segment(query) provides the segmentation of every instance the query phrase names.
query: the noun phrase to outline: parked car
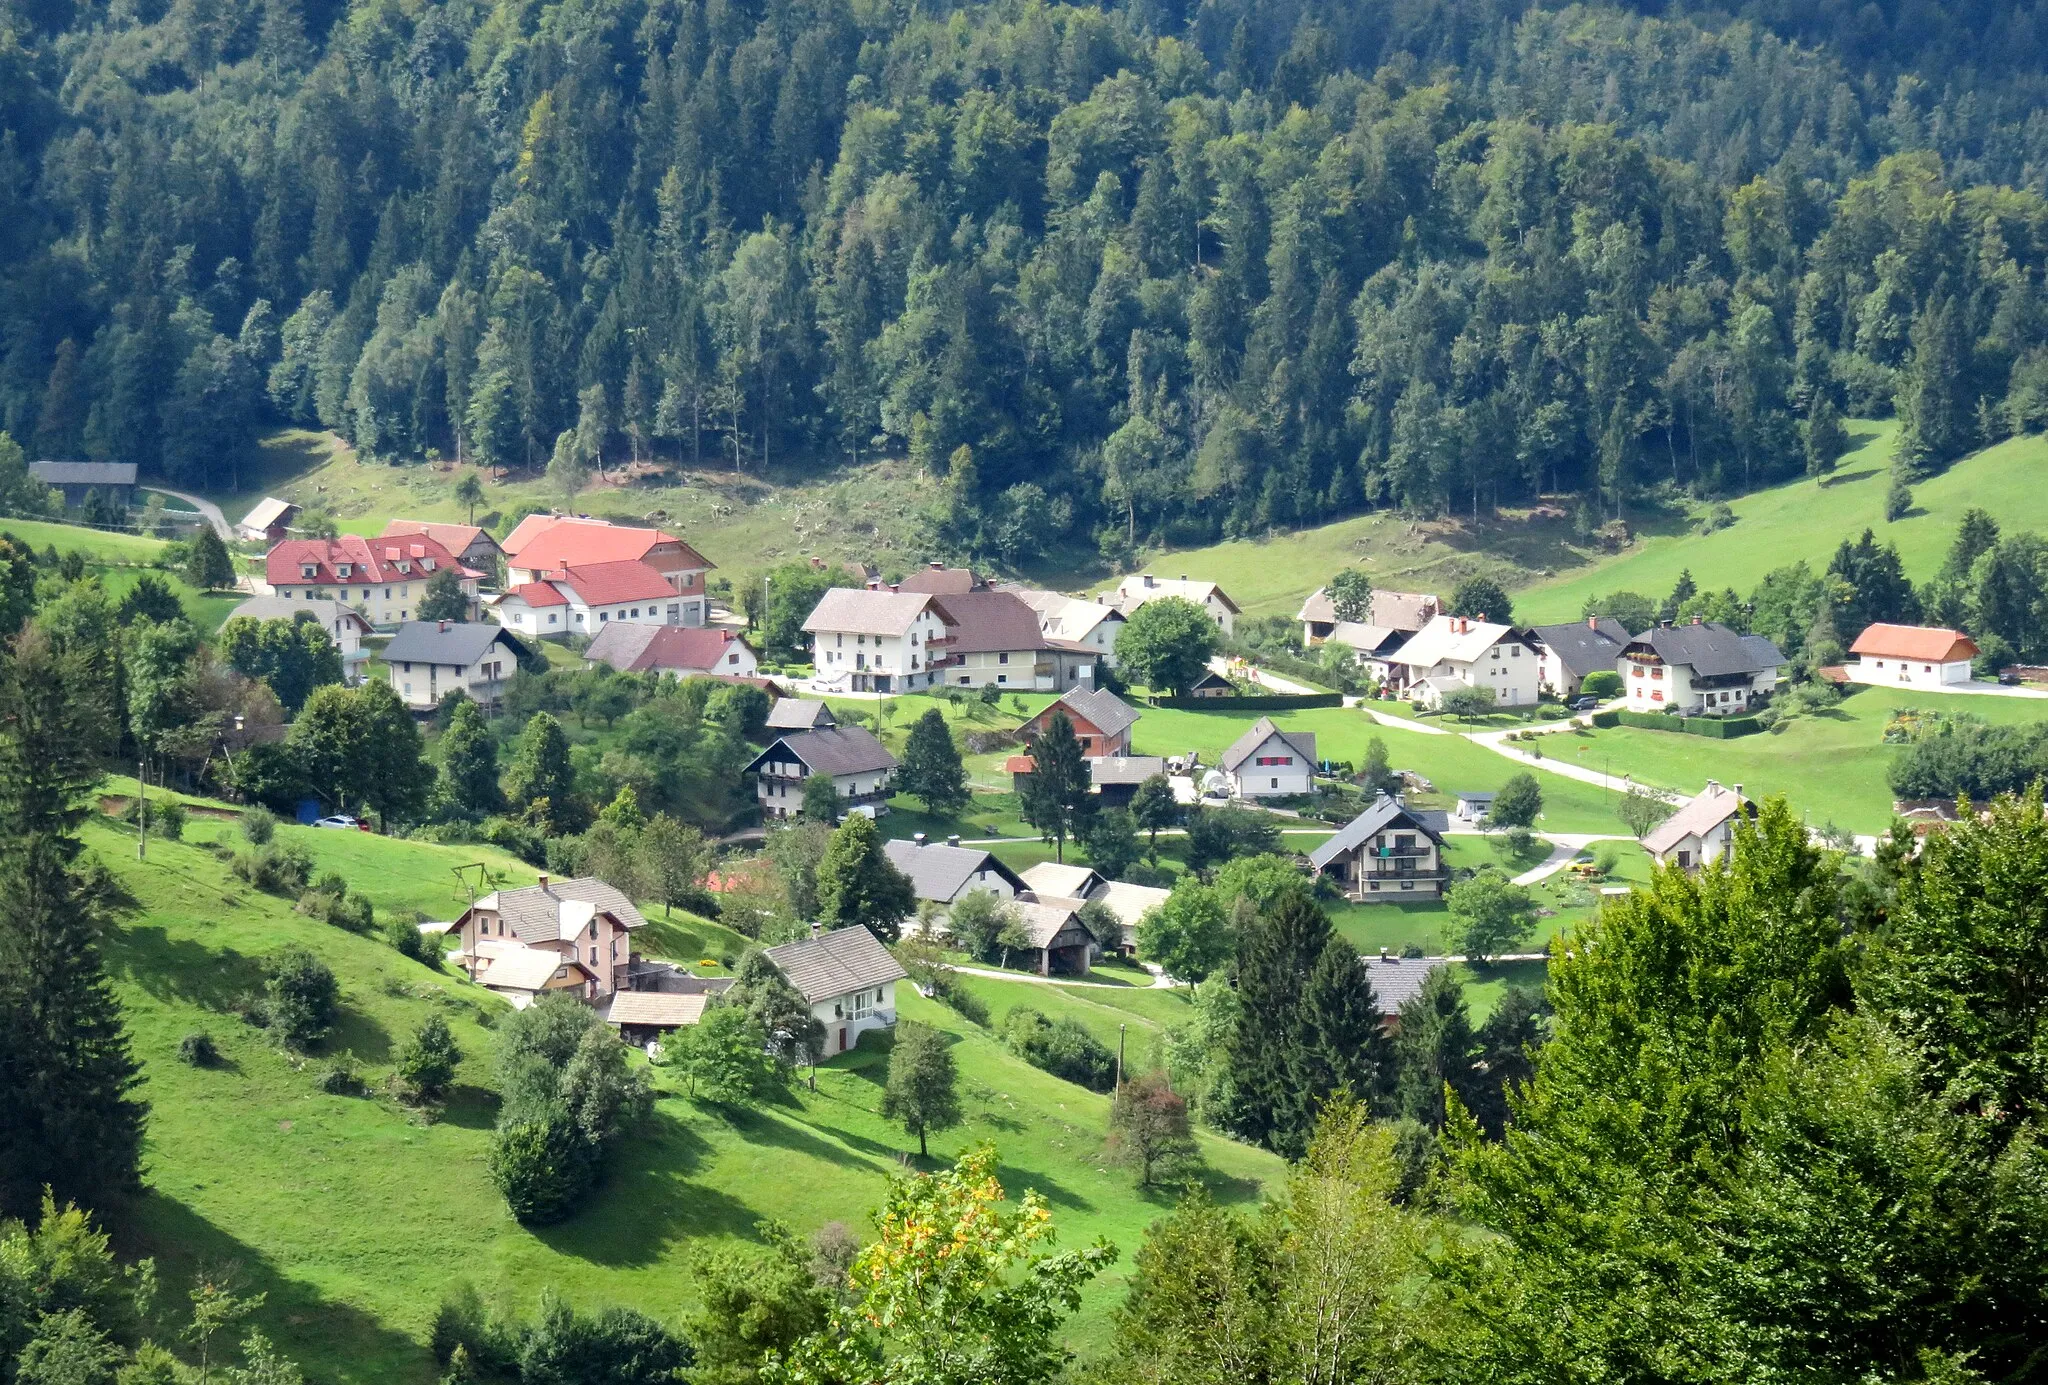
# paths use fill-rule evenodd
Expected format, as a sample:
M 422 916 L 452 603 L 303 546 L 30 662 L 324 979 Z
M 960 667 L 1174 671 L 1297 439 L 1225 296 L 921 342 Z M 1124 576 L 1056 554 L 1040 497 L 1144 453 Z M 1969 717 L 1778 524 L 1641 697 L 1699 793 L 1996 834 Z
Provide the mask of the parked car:
M 316 828 L 348 829 L 368 831 L 367 826 L 355 817 L 347 815 L 333 815 L 316 820 L 311 825 Z
M 1602 700 L 1592 695 L 1583 695 L 1569 701 L 1566 705 L 1568 710 L 1574 712 L 1589 712 L 1599 709 Z

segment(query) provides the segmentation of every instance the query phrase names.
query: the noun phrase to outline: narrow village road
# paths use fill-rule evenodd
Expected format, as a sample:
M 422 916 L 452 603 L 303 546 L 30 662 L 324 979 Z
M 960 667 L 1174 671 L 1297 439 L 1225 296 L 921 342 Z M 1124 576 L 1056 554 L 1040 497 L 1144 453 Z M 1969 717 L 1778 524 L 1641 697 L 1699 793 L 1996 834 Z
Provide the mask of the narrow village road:
M 157 485 L 140 485 L 138 489 L 159 493 L 182 501 L 190 505 L 211 524 L 218 536 L 225 542 L 232 542 L 234 537 L 232 528 L 219 506 L 196 495 Z

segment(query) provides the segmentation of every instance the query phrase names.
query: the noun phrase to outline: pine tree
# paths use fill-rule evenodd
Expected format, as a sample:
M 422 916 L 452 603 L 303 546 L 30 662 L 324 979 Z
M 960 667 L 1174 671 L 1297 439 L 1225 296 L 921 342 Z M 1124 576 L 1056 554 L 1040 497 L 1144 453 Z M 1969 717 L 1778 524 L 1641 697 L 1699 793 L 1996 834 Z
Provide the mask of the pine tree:
M 1895 405 L 1902 422 L 1898 454 L 1922 466 L 1937 466 L 1961 456 L 1971 445 L 1973 429 L 1972 403 L 1963 396 L 1970 354 L 1955 299 L 1941 294 L 1930 300 L 1912 326 L 1912 355 L 1901 376 Z
M 1393 1054 L 1397 1072 L 1395 1098 L 1397 1115 L 1440 1129 L 1445 1119 L 1445 1087 L 1465 1098 L 1477 1075 L 1477 1047 L 1460 981 L 1448 966 L 1431 969 L 1420 992 L 1401 1006 L 1393 1040 Z
M 523 809 L 532 809 L 544 802 L 548 829 L 555 832 L 568 832 L 581 828 L 583 816 L 575 790 L 575 773 L 566 734 L 553 716 L 543 711 L 532 718 L 522 732 L 504 782 L 507 800 Z
M 1342 1088 L 1361 1101 L 1377 1106 L 1391 1082 L 1388 1042 L 1366 964 L 1346 939 L 1331 936 L 1303 986 L 1300 1007 L 1300 1038 L 1293 1054 L 1288 1091 L 1288 1123 L 1292 1138 L 1305 1144 L 1326 1099 Z
M 966 805 L 970 797 L 961 756 L 954 744 L 942 710 L 934 706 L 923 713 L 910 729 L 901 763 L 895 775 L 895 788 L 900 792 L 922 799 L 928 812 L 937 814 Z
M 1817 394 L 1810 411 L 1805 432 L 1806 473 L 1810 476 L 1826 475 L 1833 472 L 1837 461 L 1848 449 L 1848 437 L 1837 409 L 1830 395 L 1824 391 Z
M 100 1208 L 139 1186 L 140 1151 L 147 1106 L 132 1096 L 140 1070 L 130 1053 L 121 1010 L 104 973 L 98 948 L 99 922 L 93 900 L 79 891 L 71 870 L 86 795 L 97 778 L 95 700 L 79 695 L 76 656 L 58 656 L 41 632 L 32 628 L 19 637 L 0 683 L 0 1111 L 0 1215 L 33 1217 L 44 1186 L 59 1200 Z
M 1288 890 L 1269 911 L 1255 917 L 1240 935 L 1237 986 L 1242 1015 L 1230 1045 L 1230 1065 L 1238 1095 L 1226 1122 L 1241 1137 L 1295 1157 L 1305 1148 L 1306 1132 L 1294 1126 L 1297 1107 L 1290 1094 L 1301 1059 L 1303 993 L 1333 935 L 1327 916 L 1303 890 Z
M 1039 830 L 1044 841 L 1055 845 L 1057 860 L 1062 860 L 1065 841 L 1083 835 L 1093 811 L 1092 778 L 1071 721 L 1064 712 L 1055 710 L 1044 731 L 1030 741 L 1026 749 L 1034 767 L 1020 794 L 1020 815 Z
M 203 591 L 223 590 L 235 586 L 235 573 L 233 563 L 223 541 L 210 524 L 202 524 L 192 540 L 184 574 L 189 584 Z
M 504 805 L 500 788 L 496 741 L 488 729 L 482 712 L 474 701 L 465 697 L 457 701 L 447 729 L 440 738 L 441 777 L 450 798 L 465 812 L 481 817 L 496 812 Z

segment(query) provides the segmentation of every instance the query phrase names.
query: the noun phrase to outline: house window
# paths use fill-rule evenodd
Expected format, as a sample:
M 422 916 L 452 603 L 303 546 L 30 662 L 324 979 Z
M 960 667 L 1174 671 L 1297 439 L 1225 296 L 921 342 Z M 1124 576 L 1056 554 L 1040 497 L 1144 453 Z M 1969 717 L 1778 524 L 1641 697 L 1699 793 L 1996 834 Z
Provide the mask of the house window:
M 1521 652 L 1521 647 L 1514 646 L 1510 648 L 1510 656 L 1518 658 Z
M 568 969 L 564 966 L 558 968 L 555 974 L 556 979 L 566 978 Z
M 1644 676 L 1644 669 L 1639 665 L 1632 667 L 1631 676 L 1636 678 L 1640 678 Z
M 598 949 L 594 946 L 589 949 L 589 960 L 592 965 L 598 964 Z
M 727 663 L 731 665 L 736 665 L 739 661 L 737 653 L 732 653 L 727 656 Z
M 851 1001 L 852 1009 L 851 1018 L 856 1019 L 866 1018 L 872 1013 L 874 1000 L 878 998 L 879 992 L 863 991 L 855 994 Z
M 998 653 L 998 663 L 1002 665 L 1008 665 L 1010 655 L 1006 652 Z
M 599 615 L 601 622 L 608 622 L 609 618 L 609 612 L 600 611 Z
M 996 680 L 998 684 L 1007 684 L 1007 674 L 999 674 Z
M 1293 762 L 1291 756 L 1263 756 L 1257 758 L 1256 764 L 1260 766 L 1290 766 Z
M 1280 780 L 1276 777 L 1270 779 L 1270 787 L 1277 790 L 1280 786 Z
M 405 661 L 402 665 L 403 671 L 409 673 L 411 670 L 411 665 L 409 661 Z
M 392 589 L 389 587 L 385 587 L 383 594 L 383 598 L 387 600 L 391 599 L 392 593 Z
M 548 618 L 548 623 L 552 625 L 556 624 L 558 620 L 558 615 L 551 612 Z
M 1660 666 L 1652 668 L 1650 675 L 1653 680 L 1661 680 L 1664 675 L 1664 669 Z

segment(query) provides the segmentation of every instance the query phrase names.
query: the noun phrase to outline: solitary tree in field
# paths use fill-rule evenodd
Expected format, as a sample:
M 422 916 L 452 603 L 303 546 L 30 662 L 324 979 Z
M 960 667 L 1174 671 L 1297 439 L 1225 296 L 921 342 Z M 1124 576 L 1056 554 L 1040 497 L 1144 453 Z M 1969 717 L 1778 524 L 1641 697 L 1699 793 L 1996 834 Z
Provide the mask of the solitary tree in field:
M 219 590 L 235 585 L 235 573 L 232 559 L 219 535 L 210 524 L 201 524 L 191 543 L 184 574 L 191 585 L 202 590 Z
M 1662 791 L 1639 784 L 1631 784 L 1617 809 L 1618 815 L 1634 836 L 1640 839 L 1673 811 L 1673 805 Z
M 1110 1159 L 1137 1167 L 1140 1188 L 1150 1188 L 1158 1175 L 1170 1175 L 1197 1158 L 1198 1149 L 1190 1128 L 1185 1100 L 1174 1092 L 1166 1073 L 1157 1071 L 1138 1076 L 1124 1084 L 1116 1094 L 1106 1151 Z
M 1518 827 L 1531 828 L 1542 811 L 1543 801 L 1541 789 L 1534 775 L 1523 771 L 1510 776 L 1496 796 L 1487 815 L 1488 825 L 1505 828 Z
M 452 489 L 452 496 L 456 502 L 465 506 L 469 523 L 474 525 L 476 507 L 485 500 L 485 492 L 480 478 L 475 471 L 468 471 L 457 481 Z
M 928 1133 L 953 1127 L 961 1121 L 962 1113 L 957 1091 L 957 1072 L 947 1036 L 940 1030 L 907 1019 L 896 1026 L 881 1111 L 885 1118 L 900 1121 L 919 1141 L 919 1157 L 928 1157 Z
M 443 1017 L 436 1013 L 430 1013 L 401 1051 L 397 1067 L 398 1075 L 408 1088 L 422 1100 L 435 1100 L 444 1095 L 451 1082 L 462 1055 Z
M 1157 856 L 1157 836 L 1159 831 L 1179 825 L 1184 811 L 1175 796 L 1169 778 L 1162 773 L 1151 776 L 1139 785 L 1131 800 L 1130 811 L 1136 826 L 1147 833 L 1147 854 L 1156 864 Z
M 1481 869 L 1469 879 L 1452 886 L 1446 900 L 1463 953 L 1475 961 L 1486 961 L 1526 942 L 1536 922 L 1536 905 L 1530 893 L 1489 867 Z

